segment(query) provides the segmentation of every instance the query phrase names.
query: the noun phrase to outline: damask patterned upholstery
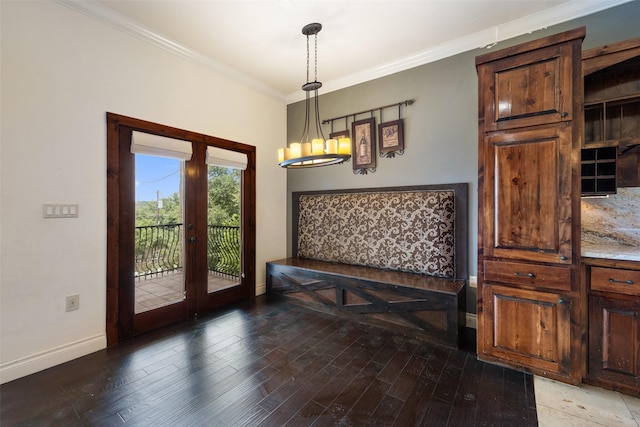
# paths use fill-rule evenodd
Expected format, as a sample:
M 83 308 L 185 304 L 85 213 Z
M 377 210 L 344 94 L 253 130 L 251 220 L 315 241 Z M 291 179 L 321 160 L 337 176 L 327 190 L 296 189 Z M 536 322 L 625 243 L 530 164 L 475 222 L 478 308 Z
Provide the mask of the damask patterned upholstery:
M 453 278 L 455 274 L 455 193 L 449 190 L 427 191 L 358 192 L 303 195 L 299 198 L 297 257 L 365 266 Z

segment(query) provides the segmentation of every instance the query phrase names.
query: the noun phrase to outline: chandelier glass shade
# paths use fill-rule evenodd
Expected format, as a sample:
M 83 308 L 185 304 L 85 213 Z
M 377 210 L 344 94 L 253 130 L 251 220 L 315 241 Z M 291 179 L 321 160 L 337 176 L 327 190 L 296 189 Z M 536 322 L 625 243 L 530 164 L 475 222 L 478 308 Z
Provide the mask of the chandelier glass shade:
M 293 142 L 287 147 L 278 149 L 278 162 L 281 167 L 288 168 L 305 168 L 323 166 L 342 163 L 351 157 L 351 142 L 350 138 L 330 139 L 325 139 L 321 126 L 318 104 L 318 90 L 323 84 L 317 80 L 317 33 L 322 29 L 322 25 L 318 23 L 311 23 L 302 28 L 302 32 L 307 38 L 307 82 L 301 87 L 305 92 L 305 121 L 302 136 L 299 142 Z M 309 38 L 312 34 L 314 36 L 315 44 L 315 68 L 314 80 L 310 82 L 309 43 Z M 311 111 L 311 98 L 313 98 L 314 108 L 313 120 L 315 121 L 316 138 L 310 139 L 311 122 L 312 118 Z

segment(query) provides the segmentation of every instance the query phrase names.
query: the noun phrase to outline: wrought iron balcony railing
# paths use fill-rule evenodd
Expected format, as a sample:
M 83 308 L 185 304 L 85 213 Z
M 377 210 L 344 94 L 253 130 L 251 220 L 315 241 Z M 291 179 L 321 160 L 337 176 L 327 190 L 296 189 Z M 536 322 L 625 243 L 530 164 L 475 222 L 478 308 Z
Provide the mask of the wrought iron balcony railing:
M 183 224 L 169 224 L 165 225 L 145 226 L 136 227 L 135 242 L 135 277 L 139 279 L 157 276 L 181 270 L 183 265 Z M 209 271 L 236 278 L 240 276 L 240 231 L 238 226 L 230 226 L 208 225 L 207 263 Z
M 208 248 L 207 252 L 208 268 L 208 272 L 216 272 L 228 276 L 236 278 L 240 277 L 240 228 L 236 226 L 228 226 L 208 225 Z

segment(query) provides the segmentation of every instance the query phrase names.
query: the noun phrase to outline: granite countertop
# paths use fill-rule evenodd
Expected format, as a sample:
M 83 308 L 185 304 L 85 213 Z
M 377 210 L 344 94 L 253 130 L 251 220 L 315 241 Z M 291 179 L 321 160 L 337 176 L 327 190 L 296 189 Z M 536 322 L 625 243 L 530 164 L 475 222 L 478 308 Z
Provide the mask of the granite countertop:
M 581 253 L 583 257 L 600 258 L 619 260 L 640 261 L 640 187 L 618 188 L 618 192 L 610 197 L 593 199 L 585 198 L 581 199 Z
M 622 246 L 610 244 L 591 244 L 584 242 L 582 243 L 581 254 L 583 257 L 612 259 L 619 260 L 640 261 L 640 247 L 634 246 Z

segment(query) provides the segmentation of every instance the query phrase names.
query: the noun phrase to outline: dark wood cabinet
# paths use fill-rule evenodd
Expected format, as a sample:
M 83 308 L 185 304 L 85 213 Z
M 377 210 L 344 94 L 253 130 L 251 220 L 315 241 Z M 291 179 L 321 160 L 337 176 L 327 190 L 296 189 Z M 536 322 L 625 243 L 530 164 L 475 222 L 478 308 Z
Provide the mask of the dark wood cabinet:
M 607 298 L 596 296 L 590 296 L 589 316 L 592 323 L 589 333 L 589 377 L 597 383 L 604 381 L 616 387 L 625 386 L 637 391 L 640 368 L 639 348 L 640 318 L 640 301 L 621 298 Z
M 584 96 L 584 148 L 582 152 L 582 195 L 613 194 L 618 187 L 640 187 L 640 37 L 588 50 L 583 52 Z M 640 262 L 608 259 L 585 258 L 582 271 L 585 293 L 588 300 L 588 343 L 586 354 L 585 382 L 636 396 L 640 395 Z
M 580 186 L 580 152 L 583 130 L 582 97 L 581 45 L 586 30 L 582 28 L 476 57 L 479 82 L 479 185 L 478 354 L 481 359 L 506 364 L 571 383 L 581 382 L 581 343 L 583 307 L 579 292 Z
M 485 354 L 498 359 L 543 372 L 552 372 L 567 376 L 571 376 L 571 309 L 571 297 L 562 294 L 487 283 L 484 287 L 483 294 L 490 303 L 485 305 L 485 331 L 491 330 L 491 334 L 483 334 Z
M 582 195 L 615 194 L 618 187 L 640 187 L 640 37 L 588 50 L 583 52 L 584 96 L 584 138 Z
M 585 136 L 584 143 L 585 147 L 595 147 L 606 146 L 617 147 L 621 141 L 626 144 L 637 142 L 640 138 L 640 97 L 634 96 L 640 92 L 640 88 L 629 87 L 630 92 L 622 95 L 621 98 L 614 98 L 585 104 L 584 108 L 585 120 Z M 605 74 L 592 77 L 589 81 L 594 82 L 595 77 L 603 79 L 612 78 L 610 74 Z M 635 77 L 637 81 L 640 76 L 640 69 L 629 74 Z M 640 68 L 640 61 L 634 61 L 637 67 Z M 585 91 L 593 90 L 585 84 Z
M 561 42 L 567 38 L 578 37 L 585 31 L 577 30 L 567 35 L 550 36 L 543 43 L 539 40 L 528 44 L 527 50 L 521 50 L 519 46 L 477 57 L 483 62 L 478 69 L 479 80 L 485 83 L 480 88 L 479 97 L 483 100 L 484 112 L 484 132 L 518 128 L 551 123 L 567 122 L 573 120 L 573 45 Z
M 565 124 L 551 126 L 517 129 L 508 132 L 486 133 L 481 147 L 484 155 L 484 183 L 481 195 L 484 209 L 480 210 L 485 257 L 494 257 L 566 264 L 572 264 L 572 160 L 573 143 L 571 127 Z
M 508 283 L 514 285 L 539 289 L 544 289 L 568 292 L 572 290 L 572 270 L 566 266 L 553 266 L 545 264 L 537 263 L 511 262 L 507 260 L 500 260 L 486 259 L 484 263 L 484 277 L 488 282 Z
M 586 260 L 586 271 L 589 293 L 589 333 L 587 382 L 635 395 L 640 395 L 640 263 L 599 260 Z
M 588 148 L 582 149 L 581 160 L 581 194 L 584 196 L 615 194 L 617 190 L 616 179 L 616 167 L 617 151 L 616 147 L 601 147 L 597 148 Z

